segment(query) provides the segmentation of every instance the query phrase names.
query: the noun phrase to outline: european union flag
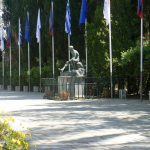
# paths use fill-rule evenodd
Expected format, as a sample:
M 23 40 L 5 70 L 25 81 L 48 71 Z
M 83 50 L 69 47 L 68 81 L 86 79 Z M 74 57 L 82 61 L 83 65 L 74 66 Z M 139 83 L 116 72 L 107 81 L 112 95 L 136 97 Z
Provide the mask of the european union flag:
M 29 25 L 29 21 L 28 14 L 26 18 L 25 32 L 25 39 L 29 44 L 30 40 L 30 31 L 29 33 L 30 30 Z
M 144 0 L 138 0 L 138 2 L 137 15 L 141 18 L 143 18 L 143 8 Z
M 87 0 L 82 0 L 82 4 L 80 14 L 79 26 L 81 26 L 81 24 L 85 24 L 85 20 L 87 19 Z
M 53 23 L 54 25 L 53 20 L 53 0 L 51 2 L 50 16 L 49 19 L 49 34 L 52 35 L 54 34 Z
M 66 16 L 65 20 L 66 18 L 65 23 L 65 32 L 69 34 L 70 36 L 71 34 L 71 20 L 70 11 L 70 7 L 69 0 L 67 1 L 66 12 Z

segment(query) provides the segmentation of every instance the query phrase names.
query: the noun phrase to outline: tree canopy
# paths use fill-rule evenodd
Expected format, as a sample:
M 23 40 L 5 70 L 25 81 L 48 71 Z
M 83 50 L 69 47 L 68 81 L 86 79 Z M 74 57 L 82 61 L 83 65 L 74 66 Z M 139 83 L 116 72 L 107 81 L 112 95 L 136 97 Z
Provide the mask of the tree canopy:
M 140 19 L 137 15 L 137 1 L 125 0 L 111 0 L 111 11 L 112 29 L 113 71 L 113 76 L 122 77 L 127 77 L 131 75 L 139 76 L 140 58 Z M 30 14 L 31 49 L 31 66 L 33 67 L 38 65 L 38 45 L 35 38 L 37 14 L 38 8 L 42 9 L 41 10 L 41 17 L 42 27 L 41 31 L 42 41 L 42 66 L 48 66 L 52 68 L 51 42 L 51 38 L 48 34 L 49 19 L 50 5 L 50 0 L 42 1 L 44 0 L 3 0 L 3 6 L 4 4 L 3 13 L 4 11 L 3 17 L 5 25 L 10 21 L 12 29 L 12 38 L 13 60 L 14 66 L 17 62 L 17 46 L 18 24 L 18 19 L 20 16 L 23 29 L 23 36 L 24 38 L 25 19 L 28 10 Z M 88 67 L 89 69 L 88 76 L 97 77 L 109 76 L 109 39 L 108 28 L 106 25 L 103 15 L 103 10 L 104 0 L 87 0 L 88 6 L 87 20 L 88 20 L 87 30 L 88 34 L 87 41 L 88 39 Z M 61 67 L 68 58 L 67 43 L 67 35 L 65 32 L 65 26 L 66 0 L 54 0 L 54 25 L 55 47 L 55 64 L 56 74 L 59 75 L 57 68 Z M 81 0 L 70 0 L 71 20 L 71 27 L 72 31 L 71 40 L 71 44 L 79 51 L 81 59 L 85 64 L 85 60 L 84 27 L 79 28 L 79 18 L 80 14 Z M 144 44 L 144 71 L 145 75 L 149 75 L 150 71 L 150 58 L 150 41 L 145 39 Z M 149 34 L 150 30 L 150 0 L 145 0 L 144 5 L 144 35 Z M 24 42 L 22 45 L 22 61 L 25 68 L 27 64 L 27 45 L 24 40 Z

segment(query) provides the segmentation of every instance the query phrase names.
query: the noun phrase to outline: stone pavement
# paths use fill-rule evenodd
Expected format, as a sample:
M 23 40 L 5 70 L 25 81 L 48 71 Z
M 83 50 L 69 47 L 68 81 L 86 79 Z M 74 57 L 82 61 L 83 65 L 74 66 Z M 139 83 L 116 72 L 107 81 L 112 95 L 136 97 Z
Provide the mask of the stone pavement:
M 61 101 L 43 100 L 42 98 L 43 94 L 39 93 L 8 92 L 4 91 L 0 91 L 0 111 L 3 111 L 15 117 L 16 122 L 22 123 L 26 127 L 30 129 L 32 134 L 32 138 L 31 143 L 37 146 L 32 146 L 31 150 L 37 149 L 38 150 L 150 150 L 150 101 L 130 100 L 120 100 L 115 99 L 111 100 L 110 99 L 88 100 Z

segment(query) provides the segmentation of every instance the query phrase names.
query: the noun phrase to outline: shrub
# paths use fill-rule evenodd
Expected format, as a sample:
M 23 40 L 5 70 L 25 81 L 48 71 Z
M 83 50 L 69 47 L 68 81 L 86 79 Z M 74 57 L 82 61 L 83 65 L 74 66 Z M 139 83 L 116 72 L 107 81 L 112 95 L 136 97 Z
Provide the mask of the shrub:
M 15 150 L 29 150 L 29 141 L 28 143 L 27 138 L 31 137 L 31 135 L 29 131 L 27 133 L 19 131 L 17 131 L 14 129 L 13 128 L 10 124 L 10 123 L 15 121 L 14 120 L 13 118 L 8 116 L 4 117 L 1 116 L 0 119 L 0 149 Z

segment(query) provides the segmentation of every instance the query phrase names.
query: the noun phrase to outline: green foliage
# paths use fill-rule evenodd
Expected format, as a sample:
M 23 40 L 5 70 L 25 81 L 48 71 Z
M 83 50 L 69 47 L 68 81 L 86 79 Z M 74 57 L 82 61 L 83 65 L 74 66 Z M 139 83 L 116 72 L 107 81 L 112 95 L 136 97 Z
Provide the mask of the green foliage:
M 26 86 L 28 85 L 28 72 L 27 71 L 23 71 L 23 74 L 22 72 L 20 79 L 21 77 L 21 85 Z
M 40 81 L 39 68 L 40 67 L 33 67 L 31 70 L 31 85 L 34 86 L 38 86 L 40 82 L 38 81 Z M 48 78 L 53 77 L 49 75 L 51 74 L 50 67 L 46 66 L 45 66 L 41 68 L 42 72 L 42 73 L 41 77 L 44 78 Z
M 39 72 L 39 68 L 37 67 L 33 67 L 31 70 L 31 75 L 30 73 L 31 77 L 31 85 L 36 86 L 40 85 L 39 84 L 40 78 Z
M 12 30 L 12 68 L 15 68 L 18 61 L 18 53 L 17 51 L 18 47 L 17 43 L 18 27 L 18 17 L 22 18 L 21 19 L 22 27 L 25 27 L 26 12 L 29 11 L 30 15 L 30 29 L 31 41 L 30 43 L 31 65 L 34 69 L 31 69 L 31 84 L 35 85 L 39 85 L 39 78 L 38 63 L 37 58 L 39 57 L 38 46 L 35 36 L 36 29 L 37 11 L 39 7 L 41 10 L 41 19 L 42 25 L 41 34 L 42 62 L 42 68 L 49 65 L 49 68 L 42 70 L 42 77 L 52 77 L 52 57 L 51 38 L 48 34 L 49 19 L 50 5 L 50 1 L 36 0 L 33 1 L 29 0 L 21 0 L 21 2 L 18 0 L 3 0 L 4 8 L 4 12 L 3 17 L 5 25 L 7 24 L 10 19 Z M 117 0 L 113 0 L 111 3 L 111 14 L 112 36 L 112 46 L 113 68 L 113 76 L 118 77 L 122 77 L 137 76 L 139 73 L 140 62 L 138 58 L 140 57 L 139 49 L 140 49 L 139 43 L 140 35 L 140 19 L 137 15 L 137 1 L 126 0 L 122 1 Z M 110 73 L 110 67 L 109 40 L 109 33 L 108 27 L 105 22 L 103 15 L 103 11 L 104 1 L 92 0 L 88 0 L 88 8 L 87 19 L 88 23 L 87 27 L 88 61 L 88 76 L 93 77 L 109 77 Z M 59 73 L 57 68 L 62 67 L 67 60 L 68 56 L 68 39 L 67 35 L 64 30 L 66 7 L 66 0 L 56 0 L 54 2 L 54 21 L 55 53 L 55 77 L 59 76 Z M 81 0 L 76 0 L 74 1 L 70 1 L 71 19 L 72 32 L 71 39 L 71 44 L 78 50 L 80 54 L 80 58 L 85 66 L 85 30 L 84 25 L 79 28 L 78 24 L 79 20 L 81 4 Z M 144 1 L 144 35 L 149 33 L 150 25 L 150 10 L 149 12 L 150 1 Z M 148 75 L 150 73 L 149 68 L 150 64 L 149 59 L 149 46 L 144 44 L 144 74 Z M 24 40 L 21 46 L 21 59 L 23 68 L 27 68 L 27 44 Z M 27 76 L 23 72 L 23 79 L 27 84 Z M 5 73 L 8 74 L 9 70 Z
M 140 65 L 140 46 L 138 43 L 136 47 L 132 47 L 126 51 L 122 52 L 121 53 L 121 64 L 123 69 L 128 68 L 128 72 L 125 74 L 130 75 L 128 74 L 135 76 L 138 74 L 139 74 L 140 67 L 139 63 Z M 148 67 L 150 63 L 150 44 L 147 42 L 144 43 L 143 54 L 143 59 L 144 57 L 143 61 L 145 72 L 146 74 L 146 72 L 149 73 L 149 67 Z M 133 68 L 135 69 L 132 69 Z
M 11 127 L 10 122 L 14 122 L 14 119 L 12 117 L 6 116 L 0 116 L 0 141 L 2 141 L 2 143 L 0 143 L 0 149 L 15 150 L 29 150 L 29 142 L 26 140 L 31 137 L 31 136 L 30 132 L 26 133 L 18 131 L 15 130 Z

